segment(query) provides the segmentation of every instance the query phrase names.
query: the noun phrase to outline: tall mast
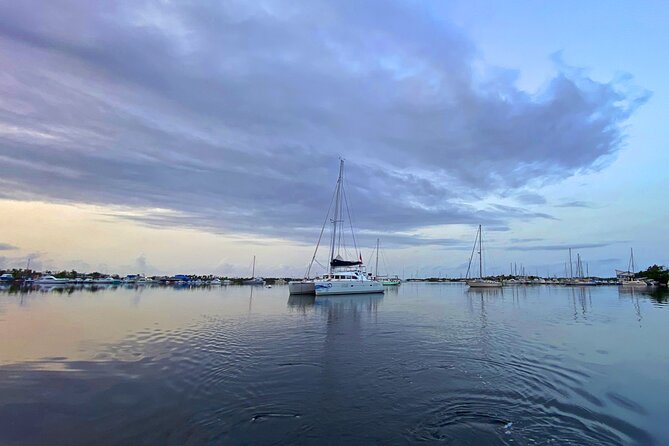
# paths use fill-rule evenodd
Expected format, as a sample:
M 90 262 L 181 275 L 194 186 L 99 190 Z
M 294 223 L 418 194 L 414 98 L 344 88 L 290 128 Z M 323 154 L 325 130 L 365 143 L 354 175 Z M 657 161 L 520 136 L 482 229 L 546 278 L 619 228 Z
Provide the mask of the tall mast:
M 376 255 L 375 274 L 376 277 L 378 277 L 378 269 L 379 251 L 379 238 L 377 238 Z
M 482 270 L 482 236 L 481 225 L 479 225 L 479 260 L 480 272 L 479 276 L 482 280 L 483 277 Z
M 255 267 L 256 257 L 254 254 L 253 259 L 252 274 L 252 278 L 255 278 Z
M 330 255 L 330 261 L 335 258 L 335 247 L 337 243 L 337 228 L 339 221 L 340 217 L 341 199 L 341 185 L 343 176 L 344 160 L 340 158 L 340 165 L 339 174 L 336 187 L 336 192 L 334 216 L 332 221 L 333 227 L 331 244 Z M 332 266 L 331 262 L 330 262 L 330 274 L 332 271 Z
M 572 261 L 571 248 L 569 248 L 569 267 L 570 279 L 573 279 L 573 268 Z
M 630 248 L 631 255 L 630 259 L 631 263 L 631 273 L 635 273 L 634 259 L 633 254 L 633 248 Z

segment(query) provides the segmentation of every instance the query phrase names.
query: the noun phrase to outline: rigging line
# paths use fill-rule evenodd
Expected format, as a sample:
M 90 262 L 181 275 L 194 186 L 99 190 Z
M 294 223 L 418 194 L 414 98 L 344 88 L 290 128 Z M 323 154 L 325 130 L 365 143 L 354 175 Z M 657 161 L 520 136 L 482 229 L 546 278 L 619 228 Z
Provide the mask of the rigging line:
M 336 192 L 336 188 L 332 196 L 324 222 L 321 229 L 315 250 L 311 261 L 309 264 L 305 277 L 308 278 L 310 273 L 311 268 L 315 260 L 319 247 L 324 231 L 325 227 L 327 223 L 335 196 Z
M 358 253 L 358 249 L 354 231 L 353 230 L 352 220 L 349 206 L 346 191 L 344 187 L 343 186 L 343 181 L 342 183 L 342 190 L 344 199 L 344 203 L 345 203 L 351 231 L 353 243 L 354 245 L 354 251 L 357 256 Z
M 466 275 L 466 278 L 469 278 L 470 268 L 471 270 L 471 265 L 473 258 L 474 253 L 476 248 L 476 243 L 477 245 L 479 234 L 477 230 L 477 234 L 474 243 L 471 255 L 470 256 L 468 267 Z

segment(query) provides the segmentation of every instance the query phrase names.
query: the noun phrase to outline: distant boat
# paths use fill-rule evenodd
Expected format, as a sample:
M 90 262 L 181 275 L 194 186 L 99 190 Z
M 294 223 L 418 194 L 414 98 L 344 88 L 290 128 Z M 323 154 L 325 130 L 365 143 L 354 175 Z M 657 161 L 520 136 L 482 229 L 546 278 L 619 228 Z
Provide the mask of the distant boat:
M 502 287 L 502 282 L 494 280 L 484 279 L 483 271 L 482 248 L 482 226 L 479 225 L 472 252 L 467 273 L 468 276 L 471 266 L 471 264 L 476 247 L 477 240 L 478 242 L 479 269 L 479 277 L 474 279 L 467 280 L 466 283 L 470 288 L 491 288 Z
M 245 280 L 243 282 L 244 285 L 264 285 L 265 283 L 264 279 L 260 277 L 255 277 L 255 272 L 256 256 L 253 256 L 252 277 L 251 279 Z
M 0 282 L 2 283 L 6 283 L 13 282 L 14 280 L 14 278 L 12 274 L 10 273 L 7 273 L 0 275 Z
M 624 287 L 635 287 L 644 288 L 649 286 L 647 282 L 641 279 L 635 278 L 635 269 L 633 252 L 633 248 L 630 248 L 630 259 L 628 265 L 628 271 L 621 274 L 617 270 L 617 275 L 621 280 L 620 284 Z
M 142 279 L 142 276 L 135 274 L 129 274 L 123 279 L 123 283 L 128 284 L 133 284 L 138 282 L 138 280 Z
M 564 282 L 564 285 L 571 286 L 595 286 L 599 284 L 596 281 L 589 278 L 585 277 L 583 270 L 583 264 L 581 260 L 580 254 L 577 254 L 576 271 L 576 277 L 574 277 L 572 260 L 571 249 L 569 247 L 569 259 L 570 265 L 569 272 L 570 276 L 568 280 Z
M 95 281 L 96 284 L 117 285 L 121 283 L 121 280 L 110 277 L 103 277 L 105 278 L 100 278 L 96 280 Z
M 39 285 L 46 284 L 61 284 L 61 285 L 69 283 L 69 279 L 65 278 L 57 278 L 51 275 L 46 275 L 48 276 L 43 276 L 38 279 L 34 281 L 34 283 Z
M 379 281 L 384 286 L 399 286 L 401 283 L 401 279 L 396 275 L 392 276 L 384 275 L 380 276 L 378 273 L 379 251 L 380 247 L 379 239 L 377 238 L 376 254 L 375 271 L 375 280 Z
M 208 283 L 211 285 L 221 285 L 222 283 L 220 279 L 219 278 L 215 278 Z

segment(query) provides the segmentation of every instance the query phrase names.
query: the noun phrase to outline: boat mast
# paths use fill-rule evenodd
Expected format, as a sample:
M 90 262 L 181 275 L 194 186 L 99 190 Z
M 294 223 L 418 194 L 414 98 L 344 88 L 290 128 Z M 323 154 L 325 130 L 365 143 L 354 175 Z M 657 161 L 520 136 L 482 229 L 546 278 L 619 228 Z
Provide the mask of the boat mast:
M 333 226 L 331 245 L 330 254 L 330 266 L 329 270 L 332 274 L 332 261 L 335 257 L 335 247 L 337 240 L 337 228 L 339 221 L 340 216 L 341 200 L 341 185 L 343 176 L 344 160 L 340 158 L 340 166 L 336 189 L 335 206 L 334 214 L 332 222 Z
M 573 279 L 573 268 L 572 261 L 571 248 L 569 248 L 569 267 L 570 279 Z
M 631 255 L 630 259 L 631 267 L 631 273 L 633 274 L 635 273 L 635 269 L 633 253 L 633 248 L 630 248 Z
M 376 255 L 375 274 L 376 277 L 378 277 L 378 269 L 379 251 L 379 238 L 377 238 Z
M 256 257 L 254 254 L 253 258 L 252 273 L 252 279 L 255 278 L 255 267 Z
M 483 277 L 482 270 L 482 236 L 481 225 L 479 225 L 479 260 L 480 272 L 479 276 L 482 280 Z

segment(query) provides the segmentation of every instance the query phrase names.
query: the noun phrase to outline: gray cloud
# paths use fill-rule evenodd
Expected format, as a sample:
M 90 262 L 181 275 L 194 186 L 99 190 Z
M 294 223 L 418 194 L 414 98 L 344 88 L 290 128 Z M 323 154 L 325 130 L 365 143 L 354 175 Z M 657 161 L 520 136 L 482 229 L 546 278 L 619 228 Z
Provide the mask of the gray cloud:
M 593 204 L 588 202 L 576 200 L 575 201 L 571 201 L 565 202 L 558 204 L 555 205 L 555 207 L 568 207 L 585 208 L 589 208 L 593 207 Z
M 600 83 L 556 60 L 557 74 L 535 95 L 516 88 L 516 72 L 497 69 L 481 80 L 472 74 L 477 49 L 458 29 L 414 4 L 381 1 L 306 2 L 302 4 L 235 2 L 166 3 L 149 0 L 114 2 L 7 2 L 0 5 L 0 62 L 5 70 L 0 80 L 0 196 L 170 209 L 174 211 L 131 216 L 147 224 L 198 227 L 216 231 L 271 235 L 311 241 L 330 200 L 339 154 L 347 159 L 349 192 L 357 227 L 369 232 L 404 232 L 431 225 L 455 223 L 483 223 L 493 230 L 506 230 L 511 219 L 553 218 L 512 206 L 473 206 L 481 196 L 561 179 L 581 171 L 601 168 L 624 144 L 623 123 L 649 95 L 632 89 L 627 80 Z M 541 204 L 544 197 L 519 191 L 520 204 Z
M 0 251 L 11 250 L 15 250 L 19 248 L 15 246 L 7 243 L 4 243 L 0 242 Z
M 608 246 L 615 243 L 613 242 L 603 242 L 601 243 L 594 243 L 572 244 L 570 245 L 566 244 L 544 245 L 532 245 L 528 246 L 520 245 L 513 245 L 503 248 L 507 250 L 526 251 L 545 251 L 568 250 L 569 248 L 574 249 L 581 249 L 598 248 Z

